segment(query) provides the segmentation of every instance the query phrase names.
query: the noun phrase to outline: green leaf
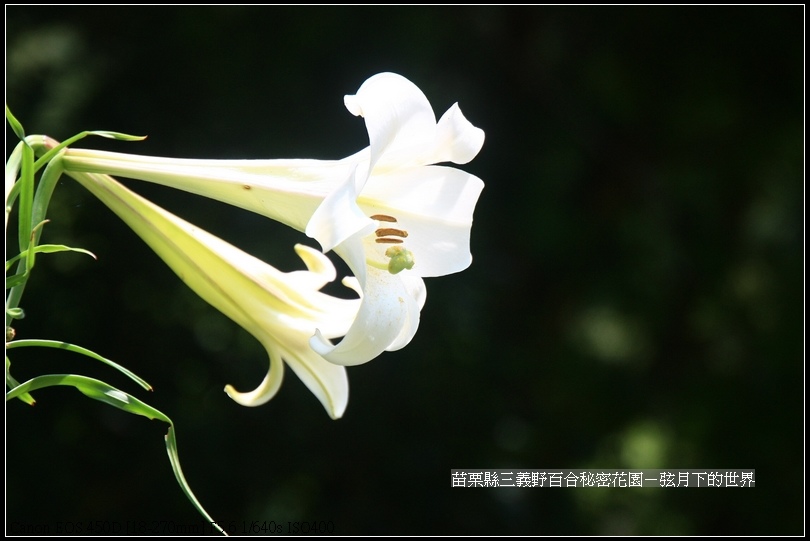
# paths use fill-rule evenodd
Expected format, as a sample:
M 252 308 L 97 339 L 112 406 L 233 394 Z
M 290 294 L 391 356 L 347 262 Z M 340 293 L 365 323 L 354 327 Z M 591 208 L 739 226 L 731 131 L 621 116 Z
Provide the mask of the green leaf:
M 137 136 L 125 134 L 117 132 L 107 131 L 91 131 L 86 133 L 90 135 L 95 135 L 107 138 L 119 140 L 130 141 L 138 141 L 145 140 L 148 136 Z
M 85 348 L 66 342 L 50 340 L 30 339 L 12 341 L 6 344 L 6 349 L 9 350 L 22 347 L 46 347 L 50 348 L 61 349 L 86 356 L 108 365 L 122 373 L 134 381 L 143 388 L 149 391 L 153 390 L 152 386 L 144 380 L 129 370 L 113 361 Z
M 6 213 L 7 219 L 19 193 L 21 184 L 15 181 L 6 196 Z M 22 151 L 20 145 L 19 150 L 19 156 L 12 156 L 7 163 L 7 174 L 12 171 L 15 178 L 18 170 L 15 170 L 17 164 L 10 163 L 12 159 L 17 159 L 21 162 Z M 15 149 L 15 154 L 18 149 Z M 19 144 L 23 146 L 23 143 Z
M 98 259 L 93 253 L 87 250 L 79 248 L 70 247 L 65 245 L 44 244 L 36 247 L 35 251 L 38 253 L 52 253 L 68 251 L 83 253 L 95 259 Z
M 52 386 L 73 386 L 88 397 L 98 400 L 133 414 L 144 416 L 150 419 L 158 419 L 171 424 L 171 420 L 161 412 L 136 398 L 94 378 L 72 374 L 53 374 L 35 377 L 22 384 L 11 389 L 6 395 L 7 401 L 24 393 Z
M 19 199 L 19 227 L 18 236 L 19 248 L 26 251 L 30 242 L 32 227 L 32 212 L 34 193 L 34 150 L 29 146 L 25 144 L 22 148 L 21 175 L 19 182 L 20 186 Z
M 23 273 L 16 274 L 6 279 L 6 290 L 17 286 L 21 284 L 26 281 L 29 275 L 28 271 Z M 10 311 L 7 311 L 7 314 L 10 314 Z
M 10 375 L 10 360 L 6 355 L 6 383 L 9 388 L 14 388 L 20 385 L 15 378 Z M 35 400 L 29 393 L 24 393 L 19 396 L 20 400 L 21 400 L 31 406 L 35 405 Z
M 83 249 L 70 247 L 63 245 L 44 245 L 36 246 L 32 243 L 27 251 L 19 254 L 8 260 L 6 264 L 6 272 L 9 271 L 13 263 L 25 257 L 25 271 L 14 275 L 6 279 L 6 289 L 12 288 L 25 282 L 30 275 L 35 263 L 35 254 L 40 253 L 52 253 L 68 251 L 83 253 L 97 259 L 93 253 Z M 42 222 L 35 227 L 33 233 L 34 233 L 46 222 Z
M 7 401 L 17 397 L 29 391 L 54 386 L 73 386 L 85 395 L 89 397 L 133 414 L 163 421 L 169 424 L 169 430 L 165 438 L 167 451 L 172 469 L 181 489 L 192 504 L 205 519 L 220 531 L 224 535 L 228 534 L 212 519 L 199 502 L 191 490 L 181 469 L 173 421 L 165 414 L 132 396 L 99 380 L 83 376 L 71 374 L 55 374 L 36 377 L 14 388 L 7 393 Z
M 165 438 L 168 456 L 177 480 L 182 490 L 201 515 L 221 533 L 227 536 L 227 534 L 211 517 L 205 510 L 199 502 L 191 490 L 183 474 L 180 464 L 174 428 L 171 424 L 169 430 Z
M 34 196 L 32 212 L 32 223 L 35 223 L 47 221 L 46 217 L 49 204 L 56 186 L 63 172 L 62 162 L 60 158 L 62 151 L 54 156 L 47 164 L 41 176 Z M 42 229 L 37 229 L 33 238 L 34 244 L 38 244 L 42 233 Z M 38 149 L 35 147 L 35 153 Z
M 35 163 L 35 170 L 39 170 L 43 165 L 51 160 L 53 156 L 74 143 L 90 135 L 95 135 L 107 138 L 129 141 L 138 141 L 146 139 L 146 136 L 137 136 L 108 131 L 84 131 L 62 142 L 45 152 Z M 33 146 L 40 146 L 46 138 L 39 136 L 30 136 L 27 142 Z
M 21 124 L 11 112 L 7 104 L 6 105 L 6 117 L 9 124 L 17 137 L 22 140 L 25 138 L 24 130 Z
M 22 319 L 25 317 L 24 310 L 18 307 L 10 308 L 6 309 L 6 315 L 13 319 Z
M 51 253 L 64 252 L 66 251 L 82 253 L 88 255 L 94 259 L 98 258 L 91 252 L 87 250 L 79 248 L 75 248 L 64 245 L 44 244 L 35 247 L 33 251 L 36 253 Z M 24 254 L 21 253 L 8 260 L 6 264 L 6 271 L 8 271 L 13 263 L 20 259 Z M 9 287 L 7 283 L 7 288 Z
M 27 251 L 25 255 L 26 257 L 26 268 L 25 273 L 29 275 L 35 265 L 36 248 L 37 242 L 42 228 L 47 221 L 47 220 L 38 222 L 32 229 Z M 32 218 L 33 216 L 33 209 L 32 211 Z

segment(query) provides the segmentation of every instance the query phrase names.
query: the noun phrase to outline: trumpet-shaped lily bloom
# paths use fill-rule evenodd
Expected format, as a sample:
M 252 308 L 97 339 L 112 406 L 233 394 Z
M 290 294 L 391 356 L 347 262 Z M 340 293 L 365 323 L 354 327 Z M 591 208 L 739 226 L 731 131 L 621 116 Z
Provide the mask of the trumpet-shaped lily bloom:
M 326 256 L 317 250 L 299 244 L 295 249 L 309 270 L 282 272 L 213 235 L 183 220 L 136 194 L 106 175 L 79 173 L 69 173 L 127 223 L 178 275 L 192 290 L 258 339 L 267 350 L 270 358 L 270 368 L 262 383 L 252 392 L 239 392 L 229 385 L 224 389 L 237 403 L 248 406 L 258 406 L 270 400 L 281 386 L 285 361 L 321 402 L 332 418 L 341 418 L 348 401 L 348 383 L 345 368 L 326 361 L 310 347 L 309 340 L 317 331 L 333 338 L 345 335 L 359 310 L 360 299 L 341 299 L 319 292 L 321 288 L 336 277 L 335 268 Z M 347 280 L 346 285 L 357 288 Z
M 351 114 L 364 117 L 371 146 L 342 160 L 202 160 L 157 158 L 78 149 L 68 149 L 63 158 L 66 170 L 113 174 L 158 183 L 214 198 L 270 217 L 306 233 L 320 243 L 324 252 L 333 250 L 344 259 L 357 277 L 362 291 L 362 304 L 352 327 L 337 345 L 321 328 L 312 338 L 311 347 L 329 361 L 341 365 L 362 364 L 384 351 L 403 348 L 415 335 L 426 294 L 423 278 L 457 273 L 470 265 L 472 259 L 469 246 L 473 211 L 484 184 L 479 178 L 458 169 L 434 164 L 449 162 L 465 165 L 477 155 L 483 145 L 484 133 L 465 118 L 456 103 L 437 122 L 431 105 L 420 89 L 404 77 L 391 73 L 381 73 L 366 80 L 355 95 L 346 96 L 344 102 Z

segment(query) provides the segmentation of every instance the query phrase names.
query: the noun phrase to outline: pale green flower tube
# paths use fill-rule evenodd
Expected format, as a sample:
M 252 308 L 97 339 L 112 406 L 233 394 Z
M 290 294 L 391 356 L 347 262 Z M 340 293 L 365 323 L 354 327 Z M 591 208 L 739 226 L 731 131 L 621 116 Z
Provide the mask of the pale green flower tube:
M 183 220 L 136 194 L 107 175 L 70 172 L 69 174 L 103 202 L 137 233 L 193 291 L 259 340 L 267 350 L 270 358 L 270 368 L 263 382 L 252 392 L 240 393 L 228 385 L 225 390 L 236 402 L 248 406 L 263 405 L 276 394 L 282 382 L 283 362 L 287 363 L 321 402 L 331 417 L 337 419 L 343 415 L 348 401 L 348 384 L 345 368 L 326 361 L 310 347 L 309 341 L 316 333 L 335 338 L 346 334 L 357 314 L 361 301 L 336 298 L 319 291 L 326 283 L 335 280 L 336 272 L 328 258 L 318 251 L 302 245 L 294 248 L 309 270 L 284 273 L 213 235 Z M 357 288 L 349 281 L 345 281 L 347 286 Z

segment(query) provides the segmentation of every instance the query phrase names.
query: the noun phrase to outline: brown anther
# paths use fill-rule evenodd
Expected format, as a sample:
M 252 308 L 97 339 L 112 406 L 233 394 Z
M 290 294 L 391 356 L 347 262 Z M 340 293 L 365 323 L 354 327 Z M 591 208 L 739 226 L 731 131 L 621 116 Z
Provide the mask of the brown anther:
M 380 228 L 375 231 L 377 237 L 394 236 L 398 236 L 404 238 L 406 238 L 408 235 L 407 231 L 402 230 L 393 228 Z
M 395 223 L 397 222 L 396 218 L 395 218 L 391 216 L 380 214 L 376 214 L 370 216 L 371 219 L 384 222 L 388 222 Z
M 377 243 L 382 243 L 399 244 L 403 243 L 403 240 L 395 238 L 378 238 L 374 240 Z

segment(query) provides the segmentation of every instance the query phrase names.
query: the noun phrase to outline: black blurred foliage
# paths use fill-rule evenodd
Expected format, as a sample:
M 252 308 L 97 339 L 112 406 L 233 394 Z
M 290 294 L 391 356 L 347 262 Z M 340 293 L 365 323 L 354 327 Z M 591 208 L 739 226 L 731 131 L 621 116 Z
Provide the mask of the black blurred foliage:
M 99 255 L 98 263 L 77 253 L 42 257 L 24 297 L 18 337 L 66 340 L 92 349 L 131 368 L 156 387 L 148 396 L 110 370 L 56 350 L 14 350 L 11 360 L 18 380 L 53 371 L 91 374 L 136 394 L 175 419 L 184 472 L 203 504 L 218 521 L 332 521 L 337 534 L 688 534 L 803 534 L 803 248 L 804 7 L 195 7 L 191 8 L 6 6 L 6 101 L 28 131 L 64 138 L 90 128 L 149 135 L 141 144 L 87 139 L 85 147 L 176 157 L 227 158 L 341 158 L 368 144 L 363 122 L 347 113 L 341 100 L 374 73 L 394 70 L 419 85 L 440 115 L 454 102 L 487 136 L 482 153 L 465 168 L 487 183 L 474 216 L 471 267 L 461 274 L 427 280 L 428 298 L 417 335 L 408 347 L 349 370 L 351 397 L 344 419 L 333 422 L 290 370 L 279 395 L 262 408 L 242 408 L 221 392 L 226 382 L 250 390 L 266 371 L 266 353 L 251 337 L 192 294 L 133 233 L 73 181 L 64 178 L 55 194 L 43 241 L 83 247 Z M 14 400 L 6 409 L 6 533 L 60 521 L 171 521 L 177 532 L 202 521 L 175 484 L 162 442 L 166 427 L 86 399 L 71 389 L 40 390 L 34 409 Z M 756 468 L 760 483 L 754 490 L 468 490 L 450 488 L 450 468 Z M 130 181 L 136 191 L 286 271 L 300 267 L 291 245 L 312 240 L 263 218 L 204 198 Z M 7 154 L 16 141 L 7 128 Z

